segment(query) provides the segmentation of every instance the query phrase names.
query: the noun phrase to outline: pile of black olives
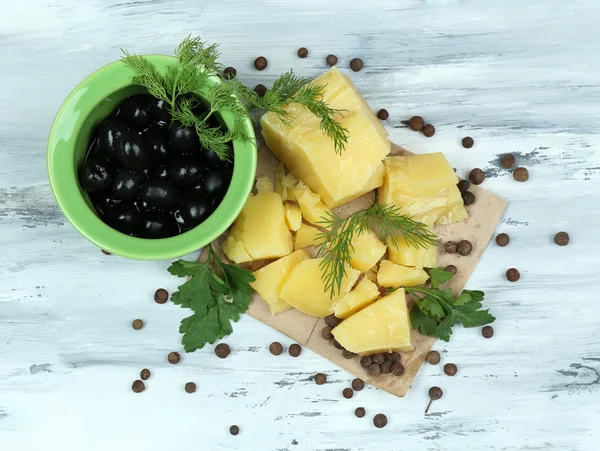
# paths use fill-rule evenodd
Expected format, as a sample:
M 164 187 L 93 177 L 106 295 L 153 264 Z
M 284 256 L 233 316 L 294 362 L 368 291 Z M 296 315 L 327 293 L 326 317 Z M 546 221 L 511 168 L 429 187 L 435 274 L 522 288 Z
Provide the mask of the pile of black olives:
M 203 148 L 194 129 L 184 127 L 177 123 L 171 124 L 171 118 L 164 102 L 146 94 L 137 94 L 127 98 L 114 113 L 102 123 L 93 137 L 86 159 L 79 169 L 79 183 L 87 191 L 99 215 L 105 223 L 124 234 L 144 238 L 167 238 L 187 231 L 205 221 L 221 202 L 229 186 L 233 168 L 231 164 L 221 160 L 213 150 Z

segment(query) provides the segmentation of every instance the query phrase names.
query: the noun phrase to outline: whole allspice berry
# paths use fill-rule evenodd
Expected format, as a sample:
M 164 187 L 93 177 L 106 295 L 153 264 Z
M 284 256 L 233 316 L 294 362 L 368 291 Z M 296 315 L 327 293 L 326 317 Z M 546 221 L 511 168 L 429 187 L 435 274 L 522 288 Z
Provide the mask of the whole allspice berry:
M 457 243 L 453 241 L 449 241 L 444 244 L 444 250 L 448 253 L 452 254 L 457 252 L 458 248 L 458 243 Z
M 326 375 L 322 373 L 319 373 L 315 375 L 314 379 L 316 384 L 318 385 L 322 385 L 326 383 Z
M 151 374 L 150 370 L 148 369 L 142 369 L 140 373 L 140 378 L 145 381 L 146 380 L 150 378 Z
M 344 349 L 342 353 L 343 357 L 346 359 L 352 359 L 356 354 L 352 352 L 345 349 Z
M 155 291 L 154 298 L 155 302 L 159 304 L 163 304 L 167 302 L 168 298 L 168 291 L 162 288 L 160 288 Z
M 380 365 L 385 362 L 386 359 L 384 354 L 383 353 L 379 353 L 372 356 L 373 358 L 373 362 L 379 365 Z
M 338 57 L 332 54 L 328 54 L 326 58 L 326 62 L 329 67 L 332 67 L 336 65 L 338 61 Z
M 455 275 L 457 274 L 457 269 L 455 265 L 449 265 L 445 267 L 445 271 L 449 272 Z
M 520 275 L 519 271 L 515 268 L 511 268 L 506 271 L 506 275 L 507 279 L 511 282 L 515 282 L 519 280 L 520 276 Z
M 229 430 L 231 435 L 236 436 L 239 434 L 240 430 L 240 428 L 236 425 L 232 425 Z
M 381 373 L 381 368 L 379 364 L 373 363 L 367 369 L 367 373 L 371 376 L 379 376 Z
M 430 388 L 428 393 L 430 400 L 430 401 L 424 413 L 428 413 L 429 407 L 430 409 L 431 404 L 434 400 L 438 400 L 443 396 L 443 392 L 441 388 L 435 386 Z
M 215 353 L 219 358 L 224 359 L 228 357 L 231 351 L 230 346 L 225 343 L 220 343 L 215 347 L 214 351 Z
M 283 352 L 283 347 L 281 343 L 277 342 L 270 343 L 269 350 L 273 355 L 278 356 L 282 354 Z
M 288 351 L 290 356 L 294 357 L 298 357 L 302 352 L 302 348 L 299 344 L 295 343 L 291 345 L 290 346 Z
M 351 399 L 353 396 L 353 390 L 350 388 L 345 388 L 342 393 L 345 399 Z
M 324 320 L 326 324 L 327 325 L 333 328 L 334 328 L 341 323 L 341 320 L 336 317 L 334 316 L 336 315 L 331 314 L 324 318 Z
M 500 162 L 503 167 L 508 169 L 512 168 L 515 165 L 516 161 L 515 156 L 511 154 L 506 154 L 501 158 Z
M 304 47 L 302 47 L 298 49 L 297 54 L 300 58 L 307 58 L 307 57 L 309 53 L 308 49 Z
M 180 362 L 181 358 L 180 354 L 177 352 L 172 352 L 168 354 L 168 359 L 169 363 L 173 364 L 177 364 Z
M 402 358 L 400 353 L 395 351 L 389 354 L 388 355 L 389 360 L 393 363 L 396 363 L 401 361 L 401 357 Z
M 492 326 L 491 326 L 488 325 L 483 327 L 481 332 L 483 337 L 487 339 L 492 338 L 494 334 L 494 330 Z
M 382 428 L 386 426 L 388 421 L 386 416 L 383 414 L 376 414 L 373 420 L 374 425 L 378 428 Z
M 505 233 L 499 233 L 496 238 L 496 242 L 498 246 L 504 247 L 508 245 L 510 240 L 508 235 Z
M 268 63 L 267 59 L 263 56 L 260 56 L 254 60 L 254 66 L 257 70 L 261 71 L 267 68 L 268 64 Z
M 470 241 L 466 240 L 461 240 L 458 244 L 458 253 L 462 256 L 468 256 L 471 252 L 473 248 L 473 247 Z
M 425 124 L 422 130 L 423 135 L 427 137 L 431 137 L 434 136 L 435 132 L 435 127 L 431 124 Z
M 356 391 L 360 391 L 364 389 L 365 384 L 363 380 L 359 378 L 355 378 L 352 382 L 352 388 Z
M 483 171 L 479 168 L 475 168 L 470 172 L 469 177 L 470 182 L 476 185 L 478 185 L 482 184 L 485 179 L 485 175 Z
M 380 109 L 377 113 L 377 117 L 381 120 L 386 120 L 389 118 L 389 114 L 387 110 L 385 109 Z
M 425 124 L 423 118 L 420 116 L 414 116 L 412 117 L 411 117 L 408 124 L 410 129 L 414 131 L 422 131 Z
M 554 238 L 554 242 L 559 246 L 565 246 L 569 244 L 570 238 L 568 233 L 563 231 L 561 231 L 556 234 Z
M 439 363 L 441 359 L 440 353 L 438 351 L 432 350 L 427 354 L 426 359 L 429 364 L 435 365 L 439 364 Z
M 405 370 L 405 369 L 402 363 L 398 362 L 393 364 L 392 363 L 390 371 L 393 375 L 397 376 L 401 376 L 404 374 Z
M 364 356 L 360 359 L 360 363 L 363 368 L 368 369 L 369 367 L 369 366 L 373 364 L 373 361 L 371 356 Z
M 232 67 L 226 67 L 223 72 L 224 78 L 227 79 L 231 79 L 236 77 L 237 73 L 236 69 Z
M 355 409 L 355 416 L 359 418 L 363 418 L 365 416 L 366 412 L 364 408 L 363 407 L 359 407 Z
M 261 84 L 257 84 L 254 90 L 259 96 L 260 97 L 264 97 L 267 91 L 267 89 L 265 85 Z
M 472 148 L 474 144 L 474 141 L 472 137 L 471 137 L 468 136 L 463 138 L 461 143 L 464 148 Z
M 133 329 L 138 330 L 142 329 L 144 325 L 143 321 L 140 319 L 136 319 L 132 321 L 132 325 Z
M 451 363 L 448 363 L 444 365 L 444 373 L 449 376 L 455 376 L 457 373 L 457 367 L 455 364 Z
M 196 384 L 192 382 L 187 382 L 185 385 L 185 391 L 190 394 L 196 392 Z
M 463 204 L 466 206 L 472 205 L 475 201 L 475 197 L 473 193 L 469 191 L 465 191 L 461 193 L 461 196 L 463 200 Z
M 145 389 L 145 385 L 143 381 L 141 380 L 135 380 L 132 385 L 132 391 L 135 393 L 140 393 L 144 391 Z
M 344 348 L 338 341 L 334 339 L 332 342 L 335 348 L 342 350 L 344 350 Z
M 328 340 L 332 340 L 333 338 L 332 331 L 331 333 L 332 329 L 330 326 L 325 326 L 321 331 L 321 335 L 323 339 Z
M 353 58 L 350 62 L 349 67 L 350 67 L 352 71 L 357 72 L 361 71 L 364 65 L 363 60 L 359 58 Z
M 513 174 L 513 178 L 517 181 L 521 182 L 525 182 L 528 181 L 529 177 L 529 173 L 527 169 L 523 167 L 518 167 L 514 170 Z
M 388 360 L 385 361 L 385 362 L 380 365 L 381 371 L 382 374 L 386 374 L 390 373 L 392 364 L 392 362 Z
M 458 182 L 457 185 L 458 188 L 461 193 L 469 190 L 470 186 L 470 182 L 467 180 L 463 179 Z

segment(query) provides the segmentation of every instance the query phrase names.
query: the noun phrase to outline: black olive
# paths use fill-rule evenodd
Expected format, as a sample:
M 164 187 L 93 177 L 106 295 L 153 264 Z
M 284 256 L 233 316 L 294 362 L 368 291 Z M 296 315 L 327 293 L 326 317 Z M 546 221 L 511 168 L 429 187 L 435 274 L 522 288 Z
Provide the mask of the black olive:
M 164 127 L 170 123 L 171 119 L 171 114 L 168 108 L 167 103 L 163 100 L 152 97 L 150 102 L 151 106 L 151 112 L 154 120 L 159 127 Z
M 148 171 L 148 178 L 153 179 L 168 179 L 168 175 L 167 168 L 164 166 L 154 166 L 156 167 L 151 167 Z
M 166 133 L 166 132 L 157 127 L 152 127 L 144 133 L 144 140 L 148 149 L 150 161 L 153 166 L 159 165 L 163 165 L 169 161 L 170 147 Z
M 143 238 L 165 238 L 177 235 L 179 230 L 174 216 L 160 211 L 149 211 L 142 214 L 140 224 L 138 231 L 139 236 Z
M 117 159 L 126 169 L 142 171 L 148 168 L 150 164 L 148 149 L 142 137 L 129 131 L 124 133 L 118 143 L 116 150 Z
M 124 132 L 127 131 L 126 127 L 120 122 L 116 120 L 106 120 L 99 127 L 97 135 L 99 150 L 105 154 L 109 159 L 116 159 L 116 152 L 117 146 L 121 139 Z
M 144 212 L 152 210 L 152 207 L 145 201 L 138 198 L 134 203 L 139 212 Z
M 150 208 L 154 208 L 171 211 L 175 209 L 179 195 L 177 188 L 168 180 L 154 179 L 145 181 L 142 184 L 139 191 L 139 196 L 141 200 L 146 202 Z
M 232 166 L 230 162 L 226 160 L 222 160 L 213 150 L 209 149 L 201 148 L 201 156 L 204 167 L 210 170 L 213 169 L 218 169 L 227 167 Z
M 151 105 L 149 96 L 144 94 L 129 96 L 121 105 L 118 115 L 130 129 L 140 132 L 148 128 L 153 123 L 153 117 L 151 113 Z
M 106 223 L 111 227 L 125 234 L 131 234 L 136 230 L 139 222 L 139 214 L 135 207 L 132 204 L 121 202 L 108 211 L 106 218 Z
M 115 175 L 112 185 L 112 194 L 115 199 L 125 200 L 136 198 L 141 184 L 146 178 L 145 172 L 130 171 L 126 169 L 119 169 Z
M 177 185 L 183 187 L 194 187 L 202 182 L 203 171 L 201 162 L 192 155 L 183 155 L 185 156 L 178 157 L 173 160 L 167 168 L 169 178 Z
M 193 193 L 182 197 L 179 202 L 179 211 L 185 223 L 188 227 L 194 227 L 198 225 L 208 218 L 213 211 L 211 203 L 206 197 L 198 193 Z
M 176 211 L 174 215 L 180 229 L 182 233 L 191 230 L 193 227 L 185 221 L 181 215 L 180 211 Z
M 206 194 L 211 198 L 216 199 L 223 196 L 226 192 L 229 185 L 230 177 L 229 173 L 225 171 L 221 170 L 222 171 L 214 171 L 204 176 L 203 187 Z
M 181 124 L 177 123 L 170 127 L 169 132 L 169 141 L 174 151 L 180 154 L 188 154 L 196 152 L 200 149 L 199 139 L 195 129 L 183 127 Z
M 112 197 L 107 197 L 105 193 L 95 193 L 89 196 L 92 202 L 99 214 L 103 216 L 103 215 L 107 214 L 110 209 L 120 202 L 119 200 L 111 198 Z
M 103 191 L 109 187 L 113 178 L 113 167 L 105 157 L 92 157 L 85 161 L 81 166 L 79 170 L 79 182 L 83 189 L 89 192 L 96 192 Z

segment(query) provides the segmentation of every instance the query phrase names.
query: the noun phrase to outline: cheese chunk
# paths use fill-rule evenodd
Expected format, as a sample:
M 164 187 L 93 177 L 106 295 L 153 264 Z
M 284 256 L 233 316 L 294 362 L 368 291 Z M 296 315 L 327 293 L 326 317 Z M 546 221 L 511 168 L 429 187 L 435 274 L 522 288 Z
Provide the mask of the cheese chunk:
M 267 177 L 259 177 L 256 182 L 256 186 L 258 193 L 265 192 L 274 192 L 273 180 L 271 178 Z
M 366 278 L 370 280 L 370 281 L 374 283 L 377 282 L 377 267 L 375 266 L 364 273 Z
M 349 138 L 342 153 L 336 153 L 333 141 L 321 131 L 319 119 L 299 104 L 292 103 L 285 106 L 284 110 L 295 118 L 289 127 L 281 122 L 276 113 L 268 112 L 261 119 L 262 133 L 268 147 L 296 176 L 302 180 L 316 193 L 320 195 L 323 201 L 328 207 L 333 208 L 356 198 L 372 189 L 378 184 L 378 180 L 370 180 L 383 159 L 390 152 L 390 146 L 385 129 L 349 79 L 335 67 L 316 79 L 313 83 L 324 86 L 323 99 L 331 108 L 345 110 L 342 115 L 335 118 L 349 131 Z
M 377 281 L 380 286 L 393 288 L 417 286 L 425 283 L 430 278 L 426 271 L 421 268 L 415 268 L 407 267 L 395 264 L 387 260 L 382 260 L 377 276 Z
M 375 266 L 385 253 L 387 248 L 385 244 L 381 242 L 374 232 L 370 231 L 369 232 L 365 232 L 355 237 L 352 244 L 354 249 L 351 255 L 351 266 L 359 271 L 364 272 Z
M 293 307 L 279 298 L 279 293 L 287 275 L 302 261 L 310 258 L 310 256 L 306 251 L 300 250 L 275 261 L 254 272 L 255 281 L 250 283 L 255 292 L 259 294 L 264 301 L 268 303 L 272 314 L 274 315 L 283 312 Z
M 249 197 L 242 211 L 231 228 L 229 237 L 223 245 L 223 250 L 229 259 L 237 263 L 261 259 L 282 257 L 292 252 L 293 245 L 291 233 L 286 223 L 284 207 L 280 195 L 274 192 L 261 192 L 256 195 Z M 241 253 L 240 242 L 245 253 Z
M 294 192 L 301 209 L 302 215 L 307 221 L 313 224 L 317 224 L 330 216 L 331 210 L 324 205 L 319 194 L 313 193 L 303 182 L 298 182 L 293 189 Z
M 284 206 L 286 221 L 288 226 L 290 230 L 295 231 L 299 229 L 302 223 L 302 216 L 300 208 L 297 204 L 286 203 Z
M 316 228 L 306 224 L 302 223 L 299 228 L 296 232 L 294 240 L 294 249 L 296 250 L 308 247 L 309 246 L 316 246 L 320 243 L 317 237 L 321 232 Z
M 362 309 L 345 320 L 331 331 L 335 338 L 346 350 L 363 355 L 367 355 L 378 352 L 407 351 L 412 351 L 414 347 L 412 341 L 410 320 L 406 302 L 404 289 L 399 289 Z
M 388 236 L 388 259 L 392 262 L 400 265 L 421 268 L 433 268 L 437 267 L 437 248 L 435 245 L 417 248 L 410 245 L 405 241 L 403 237 L 398 237 L 396 246 Z
M 287 187 L 284 183 L 285 176 L 285 172 L 284 167 L 282 163 L 280 163 L 277 170 L 275 175 L 274 188 L 275 192 L 281 196 L 283 202 L 288 201 L 288 191 Z
M 346 318 L 373 302 L 379 295 L 379 290 L 377 286 L 367 278 L 365 276 L 354 289 L 336 302 L 334 306 L 334 313 L 337 318 Z
M 304 260 L 294 268 L 284 282 L 279 295 L 280 299 L 291 305 L 300 311 L 308 315 L 319 317 L 323 317 L 327 316 L 333 312 L 333 306 L 337 300 L 349 292 L 356 281 L 360 273 L 352 268 L 347 267 L 347 275 L 343 280 L 341 286 L 340 295 L 331 298 L 330 293 L 325 291 L 325 285 L 322 280 L 320 264 L 323 258 Z
M 437 221 L 438 224 L 449 224 L 463 221 L 468 218 L 468 214 L 464 206 L 464 203 L 460 191 L 455 185 L 454 187 L 449 188 L 449 192 L 446 198 L 446 210 L 439 217 Z

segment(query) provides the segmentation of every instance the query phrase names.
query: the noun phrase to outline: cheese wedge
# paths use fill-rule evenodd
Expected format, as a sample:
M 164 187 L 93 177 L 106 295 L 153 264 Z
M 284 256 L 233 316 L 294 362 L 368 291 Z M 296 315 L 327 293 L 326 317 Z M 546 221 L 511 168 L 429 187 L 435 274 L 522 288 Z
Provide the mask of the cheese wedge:
M 347 350 L 362 355 L 367 355 L 379 352 L 410 351 L 414 349 L 412 341 L 410 320 L 406 302 L 404 289 L 398 289 L 392 293 L 365 307 L 345 320 L 332 330 L 333 337 Z
M 286 222 L 290 230 L 297 231 L 300 227 L 302 223 L 302 216 L 300 208 L 297 204 L 286 203 L 284 206 Z
M 350 263 L 352 267 L 362 272 L 366 272 L 371 268 L 376 265 L 386 252 L 387 246 L 381 242 L 374 232 L 370 231 L 356 236 L 352 243 L 354 248 L 351 254 L 351 261 Z
M 346 318 L 375 301 L 379 296 L 379 290 L 377 286 L 367 278 L 365 276 L 354 289 L 336 302 L 334 306 L 334 315 L 338 318 Z
M 417 248 L 410 245 L 401 237 L 398 238 L 395 246 L 392 241 L 388 236 L 387 242 L 388 246 L 388 259 L 392 262 L 400 265 L 421 268 L 437 268 L 437 247 L 433 245 L 425 247 L 421 247 Z
M 318 229 L 309 225 L 302 223 L 299 228 L 296 232 L 294 239 L 294 249 L 296 250 L 305 248 L 309 246 L 316 246 L 319 244 L 319 240 L 317 238 L 320 233 Z
M 426 271 L 421 268 L 415 268 L 407 267 L 395 264 L 387 260 L 383 260 L 380 265 L 377 275 L 377 281 L 380 286 L 393 288 L 417 286 L 425 283 L 430 278 Z
M 319 194 L 313 193 L 303 182 L 298 182 L 293 189 L 293 191 L 298 202 L 303 216 L 307 221 L 313 224 L 317 224 L 330 216 L 331 210 L 324 205 Z

